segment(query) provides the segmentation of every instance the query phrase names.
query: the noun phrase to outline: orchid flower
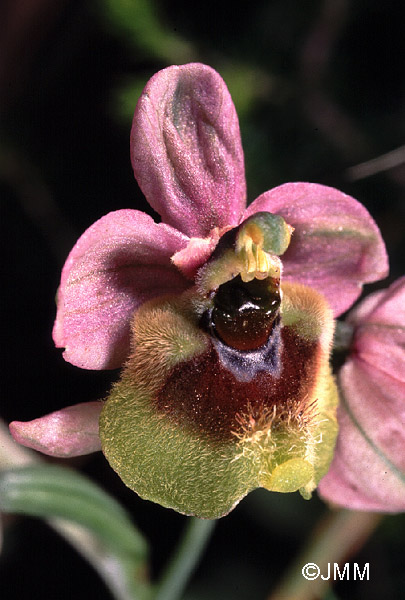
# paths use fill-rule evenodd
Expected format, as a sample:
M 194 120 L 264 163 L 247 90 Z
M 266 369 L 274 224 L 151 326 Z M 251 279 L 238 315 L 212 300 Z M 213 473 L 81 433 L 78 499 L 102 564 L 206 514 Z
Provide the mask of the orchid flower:
M 242 148 L 237 115 L 224 81 L 212 68 L 199 64 L 169 67 L 151 78 L 137 104 L 131 135 L 131 157 L 135 176 L 147 200 L 163 221 L 158 224 L 142 212 L 128 209 L 110 213 L 91 226 L 78 241 L 63 266 L 53 338 L 68 362 L 88 370 L 124 367 L 106 402 L 77 405 L 25 424 L 16 422 L 10 428 L 17 441 L 53 455 L 81 454 L 100 449 L 125 483 L 142 497 L 186 513 L 213 519 L 229 512 L 248 492 L 260 486 L 279 492 L 299 491 L 307 499 L 328 469 L 335 446 L 337 389 L 328 364 L 335 318 L 349 308 L 361 293 L 363 283 L 375 281 L 387 274 L 387 256 L 378 228 L 364 207 L 354 199 L 330 187 L 307 183 L 289 183 L 264 193 L 246 208 L 246 189 Z
M 338 411 L 339 433 L 335 455 L 329 471 L 321 481 L 318 489 L 321 497 L 337 505 L 358 510 L 397 512 L 405 510 L 405 276 L 394 283 L 388 289 L 371 294 L 347 316 L 347 323 L 353 328 L 352 353 L 340 371 L 338 379 L 341 401 Z

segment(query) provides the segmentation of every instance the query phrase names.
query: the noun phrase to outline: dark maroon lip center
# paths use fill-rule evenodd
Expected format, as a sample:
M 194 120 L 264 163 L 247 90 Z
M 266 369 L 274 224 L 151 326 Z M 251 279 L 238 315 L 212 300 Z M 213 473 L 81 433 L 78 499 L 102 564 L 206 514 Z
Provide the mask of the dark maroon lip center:
M 275 409 L 278 414 L 297 414 L 297 406 L 305 404 L 304 400 L 312 397 L 312 392 L 316 382 L 319 348 L 317 342 L 310 342 L 300 338 L 292 328 L 280 327 L 275 350 L 280 356 L 277 374 L 263 359 L 262 368 L 257 371 L 254 377 L 247 380 L 235 373 L 235 366 L 225 365 L 213 343 L 206 352 L 174 368 L 154 397 L 153 401 L 157 410 L 164 413 L 178 425 L 208 435 L 214 440 L 225 442 L 235 438 L 241 427 L 240 416 L 249 415 L 258 420 Z M 243 372 L 242 363 L 250 353 L 235 351 L 234 361 L 240 360 L 238 370 Z

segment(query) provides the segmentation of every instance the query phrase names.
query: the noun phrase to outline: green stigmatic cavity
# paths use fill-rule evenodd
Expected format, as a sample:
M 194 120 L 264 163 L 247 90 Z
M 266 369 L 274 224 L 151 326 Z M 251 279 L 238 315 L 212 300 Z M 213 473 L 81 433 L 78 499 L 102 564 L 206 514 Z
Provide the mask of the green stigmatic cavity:
M 237 245 L 240 247 L 246 243 L 246 238 L 251 237 L 253 244 L 260 245 L 265 252 L 280 256 L 285 252 L 289 245 L 293 228 L 285 222 L 281 216 L 267 212 L 258 212 L 244 221 L 238 228 L 237 241 Z
M 105 456 L 124 482 L 142 497 L 187 514 L 207 518 L 216 518 L 226 514 L 250 491 L 258 487 L 279 492 L 299 491 L 308 499 L 322 476 L 326 473 L 332 456 L 337 430 L 335 414 L 337 394 L 329 366 L 329 353 L 333 330 L 333 321 L 327 304 L 318 293 L 301 285 L 285 284 L 280 288 L 271 280 L 244 282 L 239 278 L 202 301 L 198 288 L 175 298 L 159 299 L 145 303 L 135 314 L 132 325 L 133 350 L 120 380 L 114 387 L 103 409 L 100 421 L 100 435 Z M 237 325 L 232 325 L 231 320 L 224 325 L 224 315 L 235 313 L 237 323 L 245 303 L 255 304 L 258 315 L 249 315 L 254 332 L 250 337 L 253 348 L 243 348 Z M 269 318 L 261 323 L 260 310 Z M 266 343 L 257 346 L 268 334 Z M 214 323 L 215 333 L 209 328 Z

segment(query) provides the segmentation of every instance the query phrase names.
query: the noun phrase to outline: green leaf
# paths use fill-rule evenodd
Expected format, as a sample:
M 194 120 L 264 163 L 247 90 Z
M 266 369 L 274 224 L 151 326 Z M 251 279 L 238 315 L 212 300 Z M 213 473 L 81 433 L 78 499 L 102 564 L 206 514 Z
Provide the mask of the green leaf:
M 121 587 L 126 590 L 119 594 L 115 594 L 117 598 L 135 599 L 148 597 L 148 588 L 144 580 L 145 564 L 148 552 L 147 544 L 143 537 L 133 525 L 125 510 L 112 498 L 97 486 L 82 475 L 63 467 L 48 465 L 37 465 L 0 471 L 0 511 L 5 512 L 22 514 L 50 519 L 58 518 L 83 526 L 93 534 L 98 544 L 102 546 L 100 553 L 110 557 L 122 575 Z
M 94 484 L 81 475 L 62 467 L 47 465 L 8 470 L 0 472 L 0 509 L 7 512 L 28 514 L 32 516 L 45 517 L 57 516 L 71 520 L 81 524 L 96 532 L 101 539 L 110 546 L 117 545 L 117 549 L 129 552 L 142 559 L 146 556 L 146 543 L 141 535 L 134 527 L 125 512 L 119 504 Z

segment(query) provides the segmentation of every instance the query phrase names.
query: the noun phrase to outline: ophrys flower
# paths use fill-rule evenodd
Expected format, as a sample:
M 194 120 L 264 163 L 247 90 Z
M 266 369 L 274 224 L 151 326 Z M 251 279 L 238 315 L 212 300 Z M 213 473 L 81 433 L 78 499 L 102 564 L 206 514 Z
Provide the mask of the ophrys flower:
M 336 436 L 336 388 L 328 365 L 334 318 L 348 308 L 360 294 L 363 283 L 384 277 L 387 269 L 386 252 L 376 224 L 361 204 L 333 188 L 307 183 L 290 183 L 266 192 L 247 208 L 243 157 L 237 116 L 225 83 L 214 70 L 198 63 L 162 70 L 149 81 L 136 107 L 131 136 L 131 157 L 136 179 L 152 207 L 162 216 L 160 225 L 138 210 L 121 210 L 101 218 L 78 240 L 63 269 L 54 334 L 56 345 L 65 348 L 65 359 L 88 370 L 124 366 L 121 380 L 115 385 L 103 409 L 99 428 L 104 454 L 126 484 L 142 496 L 183 512 L 211 518 L 227 513 L 248 491 L 258 486 L 285 492 L 299 489 L 307 498 L 329 466 Z M 36 444 L 29 425 L 19 426 L 20 440 Z M 57 416 L 63 422 L 63 410 Z

